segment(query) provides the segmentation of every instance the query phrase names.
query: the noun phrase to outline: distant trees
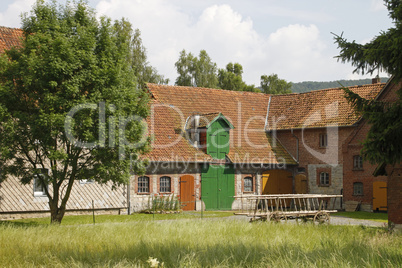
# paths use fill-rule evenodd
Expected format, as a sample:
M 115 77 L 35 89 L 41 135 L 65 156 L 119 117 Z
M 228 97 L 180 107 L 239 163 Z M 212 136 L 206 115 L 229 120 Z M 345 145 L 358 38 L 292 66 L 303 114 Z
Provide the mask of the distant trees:
M 137 78 L 139 86 L 143 86 L 145 82 L 160 84 L 168 84 L 170 79 L 165 79 L 163 75 L 158 74 L 157 70 L 154 67 L 150 66 L 147 60 L 146 49 L 142 43 L 141 33 L 139 29 L 136 29 L 133 35 L 131 43 L 132 56 L 131 57 L 130 62 L 135 75 Z M 124 21 L 124 19 L 123 22 L 128 23 Z
M 187 54 L 185 50 L 181 50 L 179 60 L 175 63 L 176 69 L 179 75 L 176 80 L 176 85 L 201 87 L 216 88 L 218 87 L 217 70 L 217 65 L 211 59 L 205 50 L 201 50 L 198 58 L 194 56 L 190 53 Z
M 263 92 L 267 94 L 285 94 L 293 92 L 291 91 L 292 83 L 287 81 L 283 79 L 279 79 L 278 75 L 276 74 L 272 74 L 268 76 L 266 75 L 262 75 L 261 78 L 261 87 Z
M 257 91 L 259 90 L 254 87 L 254 85 L 248 85 L 242 80 L 243 66 L 238 63 L 231 63 L 227 64 L 226 69 L 219 69 L 218 74 L 219 87 L 223 89 L 229 90 L 240 91 Z

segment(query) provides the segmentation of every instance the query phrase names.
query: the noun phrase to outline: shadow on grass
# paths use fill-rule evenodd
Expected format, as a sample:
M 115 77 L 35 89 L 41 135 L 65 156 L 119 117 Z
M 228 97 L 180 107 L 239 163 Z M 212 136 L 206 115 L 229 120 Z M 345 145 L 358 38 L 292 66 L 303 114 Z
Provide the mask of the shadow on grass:
M 25 221 L 27 220 L 23 221 L 0 221 L 0 226 L 9 227 L 27 227 L 25 228 L 31 227 L 43 225 L 43 223 L 39 223 L 39 222 L 33 220 L 29 221 Z

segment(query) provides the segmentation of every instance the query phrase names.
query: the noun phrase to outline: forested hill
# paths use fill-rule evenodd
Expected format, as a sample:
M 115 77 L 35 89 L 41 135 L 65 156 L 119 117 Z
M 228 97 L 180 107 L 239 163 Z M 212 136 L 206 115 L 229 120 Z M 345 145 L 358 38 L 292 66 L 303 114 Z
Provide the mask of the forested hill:
M 358 80 L 344 80 L 325 82 L 318 82 L 308 81 L 296 83 L 292 83 L 292 85 L 291 89 L 293 93 L 300 93 L 305 92 L 322 89 L 333 88 L 337 88 L 343 86 L 347 87 L 348 86 L 363 85 L 372 83 L 372 79 L 360 79 Z M 389 78 L 382 77 L 380 82 L 387 82 Z

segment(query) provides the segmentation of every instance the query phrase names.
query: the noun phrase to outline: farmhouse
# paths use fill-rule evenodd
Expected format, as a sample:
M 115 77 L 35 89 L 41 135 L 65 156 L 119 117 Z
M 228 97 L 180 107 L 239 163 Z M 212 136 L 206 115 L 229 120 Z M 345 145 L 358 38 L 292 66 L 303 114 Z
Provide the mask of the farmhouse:
M 127 213 L 144 209 L 151 195 L 175 195 L 180 199 L 184 210 L 231 210 L 241 206 L 233 196 L 245 194 L 266 194 L 301 193 L 344 194 L 344 199 L 337 203 L 337 208 L 350 208 L 350 203 L 356 202 L 362 210 L 387 210 L 386 194 L 380 192 L 386 189 L 387 178 L 372 176 L 376 167 L 362 161 L 359 155 L 361 141 L 366 136 L 369 125 L 355 113 L 344 97 L 341 87 L 298 94 L 275 95 L 214 89 L 147 84 L 150 96 L 150 115 L 146 120 L 148 133 L 152 140 L 152 150 L 141 158 L 150 159 L 145 176 L 133 174 L 129 184 L 112 190 L 110 185 L 100 185 L 91 181 L 76 181 L 66 210 L 71 213 L 86 213 L 92 209 L 105 213 Z M 0 219 L 43 214 L 49 211 L 44 189 L 33 180 L 31 184 L 21 185 L 16 178 L 9 178 L 0 185 Z M 390 82 L 386 84 L 374 79 L 372 84 L 349 88 L 364 98 L 396 101 L 396 91 L 400 86 Z M 22 34 L 20 29 L 0 27 L 0 51 L 19 45 Z

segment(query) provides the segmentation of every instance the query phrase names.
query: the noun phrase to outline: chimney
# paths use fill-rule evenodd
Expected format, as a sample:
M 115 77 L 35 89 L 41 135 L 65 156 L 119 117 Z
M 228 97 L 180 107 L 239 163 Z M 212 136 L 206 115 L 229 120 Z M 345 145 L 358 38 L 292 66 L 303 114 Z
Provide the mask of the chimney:
M 372 78 L 372 84 L 374 84 L 381 83 L 381 79 L 378 75 L 374 78 Z

